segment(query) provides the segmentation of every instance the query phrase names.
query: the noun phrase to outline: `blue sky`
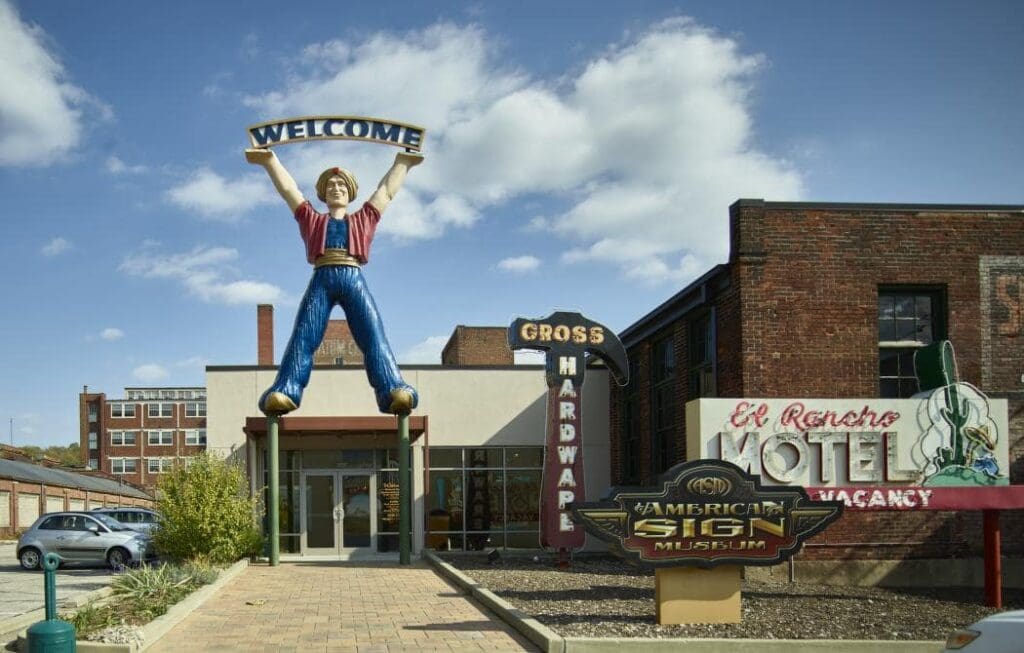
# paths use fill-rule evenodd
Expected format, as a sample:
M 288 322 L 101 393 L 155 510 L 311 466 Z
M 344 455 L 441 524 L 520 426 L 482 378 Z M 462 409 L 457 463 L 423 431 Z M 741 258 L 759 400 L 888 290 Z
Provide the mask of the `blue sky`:
M 554 309 L 577 310 L 620 331 L 727 255 L 727 206 L 740 196 L 784 200 L 1024 204 L 1024 36 L 1024 9 L 1012 2 L 764 2 L 674 3 L 658 2 L 376 3 L 32 2 L 0 0 L 0 193 L 5 203 L 0 255 L 4 284 L 0 381 L 0 440 L 8 442 L 11 417 L 15 444 L 57 444 L 77 440 L 77 395 L 83 385 L 119 397 L 127 385 L 203 385 L 205 364 L 254 364 L 256 303 L 276 304 L 277 353 L 281 353 L 310 272 L 292 219 L 261 170 L 244 163 L 247 125 L 300 115 L 368 115 L 424 125 L 426 158 L 384 216 L 366 272 L 400 361 L 438 363 L 440 350 L 455 325 L 505 325 L 518 316 L 542 316 Z M 367 198 L 397 150 L 381 145 L 339 141 L 280 146 L 277 153 L 310 198 L 315 177 L 328 164 L 353 169 Z

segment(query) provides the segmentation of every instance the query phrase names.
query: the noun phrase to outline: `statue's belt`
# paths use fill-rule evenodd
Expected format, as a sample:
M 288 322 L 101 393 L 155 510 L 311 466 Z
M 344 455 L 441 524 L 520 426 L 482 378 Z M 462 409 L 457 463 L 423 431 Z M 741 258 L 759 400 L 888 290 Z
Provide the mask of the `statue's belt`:
M 324 253 L 315 259 L 314 267 L 319 268 L 329 266 L 345 266 L 360 267 L 361 263 L 344 248 L 331 248 L 325 249 Z

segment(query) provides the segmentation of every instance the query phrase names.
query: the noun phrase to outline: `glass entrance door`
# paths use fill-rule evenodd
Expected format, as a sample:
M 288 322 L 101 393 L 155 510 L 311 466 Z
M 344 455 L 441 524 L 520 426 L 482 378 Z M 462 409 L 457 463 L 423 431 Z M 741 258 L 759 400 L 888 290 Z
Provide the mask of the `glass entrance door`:
M 371 479 L 369 475 L 363 474 L 341 474 L 342 539 L 342 548 L 347 549 L 351 548 L 370 547 L 372 542 L 371 531 Z
M 375 506 L 371 500 L 373 487 L 373 475 L 369 473 L 327 471 L 321 472 L 308 471 L 302 474 L 303 493 L 302 550 L 303 555 L 326 555 L 339 554 L 346 550 L 369 549 L 373 543 L 373 532 L 372 528 Z

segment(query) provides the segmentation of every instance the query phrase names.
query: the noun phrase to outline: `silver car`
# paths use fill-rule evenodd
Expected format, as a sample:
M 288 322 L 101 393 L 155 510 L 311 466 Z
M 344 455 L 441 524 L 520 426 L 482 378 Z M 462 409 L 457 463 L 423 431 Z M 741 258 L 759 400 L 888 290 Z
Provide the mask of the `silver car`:
M 120 522 L 125 527 L 138 531 L 149 534 L 157 527 L 159 517 L 156 512 L 143 508 L 131 508 L 124 507 L 120 508 L 100 508 L 94 509 L 88 514 L 105 514 Z
M 148 535 L 129 529 L 107 515 L 82 512 L 61 512 L 42 515 L 18 540 L 17 555 L 22 568 L 29 570 L 39 568 L 42 558 L 48 553 L 55 553 L 62 563 L 77 562 L 107 563 L 111 568 L 118 569 L 128 564 L 143 561 L 155 557 Z

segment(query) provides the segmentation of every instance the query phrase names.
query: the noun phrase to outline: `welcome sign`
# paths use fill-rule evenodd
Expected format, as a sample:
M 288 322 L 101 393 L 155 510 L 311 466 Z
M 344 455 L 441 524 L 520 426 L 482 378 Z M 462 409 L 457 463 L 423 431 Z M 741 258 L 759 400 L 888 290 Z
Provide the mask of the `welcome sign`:
M 282 144 L 314 140 L 358 140 L 393 145 L 417 152 L 422 149 L 425 131 L 422 127 L 383 119 L 347 116 L 312 116 L 306 117 L 290 118 L 256 124 L 247 129 L 252 148 L 265 148 Z

